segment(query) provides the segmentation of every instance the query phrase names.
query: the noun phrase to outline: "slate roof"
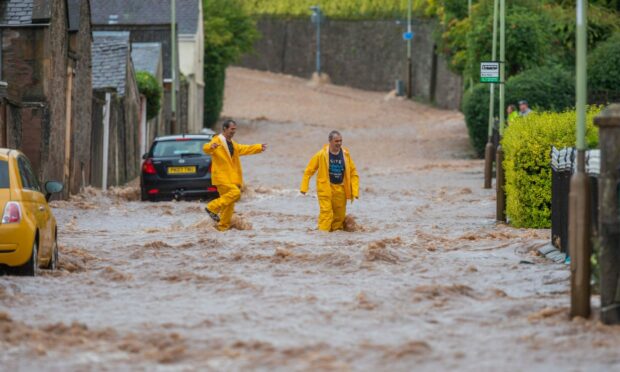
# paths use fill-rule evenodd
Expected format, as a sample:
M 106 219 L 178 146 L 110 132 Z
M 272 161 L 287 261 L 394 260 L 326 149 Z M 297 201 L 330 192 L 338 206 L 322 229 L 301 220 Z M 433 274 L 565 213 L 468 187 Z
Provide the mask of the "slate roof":
M 2 0 L 0 3 L 0 24 L 8 24 L 13 25 L 28 24 L 32 24 L 32 18 L 33 0 Z
M 112 88 L 116 88 L 118 94 L 123 97 L 125 91 L 127 68 L 127 63 L 131 60 L 127 57 L 130 51 L 129 32 L 93 32 L 92 53 L 92 81 L 93 89 Z
M 132 50 L 131 55 L 135 70 L 138 71 L 146 71 L 157 77 L 157 70 L 162 58 L 162 47 L 161 43 L 132 43 Z
M 94 25 L 114 24 L 127 25 L 143 25 L 166 24 L 170 23 L 171 13 L 170 0 L 91 0 L 91 18 Z M 195 34 L 198 28 L 200 0 L 176 0 L 176 13 L 178 29 L 178 34 Z

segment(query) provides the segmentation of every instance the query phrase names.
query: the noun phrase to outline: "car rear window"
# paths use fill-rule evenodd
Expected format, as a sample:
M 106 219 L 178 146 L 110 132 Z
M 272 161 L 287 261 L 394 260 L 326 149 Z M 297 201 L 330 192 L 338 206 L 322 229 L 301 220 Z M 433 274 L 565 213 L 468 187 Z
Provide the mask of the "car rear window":
M 156 158 L 159 157 L 171 157 L 180 156 L 188 154 L 199 154 L 204 155 L 203 149 L 203 145 L 208 142 L 207 138 L 203 140 L 194 139 L 190 140 L 180 140 L 160 141 L 155 143 L 152 152 L 152 156 Z
M 0 160 L 0 189 L 6 189 L 10 187 L 9 173 L 8 170 L 8 163 L 9 162 Z

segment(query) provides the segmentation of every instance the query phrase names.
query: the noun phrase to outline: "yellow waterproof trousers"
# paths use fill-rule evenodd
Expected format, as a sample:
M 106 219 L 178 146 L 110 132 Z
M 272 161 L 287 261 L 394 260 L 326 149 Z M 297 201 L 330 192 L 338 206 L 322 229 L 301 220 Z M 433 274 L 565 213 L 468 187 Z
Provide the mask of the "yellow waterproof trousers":
M 219 215 L 220 217 L 220 221 L 218 225 L 218 230 L 223 231 L 230 229 L 232 216 L 234 212 L 235 203 L 240 199 L 241 193 L 239 186 L 230 184 L 231 185 L 217 185 L 218 192 L 220 197 L 208 203 L 207 206 L 208 210 Z
M 344 186 L 342 185 L 331 184 L 331 196 L 325 196 L 319 195 L 318 197 L 320 210 L 318 222 L 318 229 L 324 231 L 331 231 L 342 230 L 344 227 L 344 223 L 346 212 L 346 198 Z

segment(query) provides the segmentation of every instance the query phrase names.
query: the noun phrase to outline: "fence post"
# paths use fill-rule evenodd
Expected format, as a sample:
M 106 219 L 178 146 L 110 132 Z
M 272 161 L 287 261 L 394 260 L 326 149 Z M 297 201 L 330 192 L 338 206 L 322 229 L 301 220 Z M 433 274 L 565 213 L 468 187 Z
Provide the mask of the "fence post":
M 600 148 L 601 152 L 599 186 L 599 226 L 598 224 L 600 255 L 601 297 L 601 320 L 607 324 L 620 324 L 620 212 L 619 207 L 620 165 L 620 104 L 612 104 L 597 116 L 594 121 L 600 130 Z

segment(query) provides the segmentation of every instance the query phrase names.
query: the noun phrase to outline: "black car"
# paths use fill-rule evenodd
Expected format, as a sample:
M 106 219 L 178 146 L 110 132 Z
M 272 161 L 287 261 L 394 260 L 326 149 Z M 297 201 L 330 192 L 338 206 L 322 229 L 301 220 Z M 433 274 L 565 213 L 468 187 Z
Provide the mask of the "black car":
M 197 198 L 211 199 L 217 196 L 217 188 L 211 184 L 211 157 L 203 152 L 203 145 L 211 141 L 213 134 L 201 134 L 199 135 L 175 135 L 156 138 L 150 148 L 149 152 L 144 154 L 140 180 L 141 194 L 142 201 L 155 200 Z

